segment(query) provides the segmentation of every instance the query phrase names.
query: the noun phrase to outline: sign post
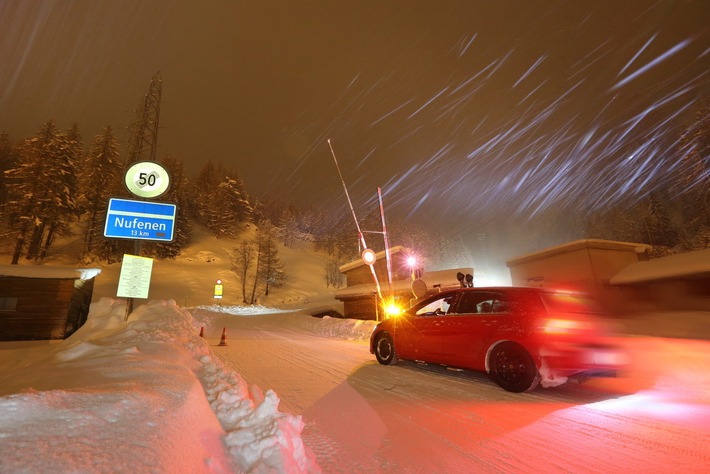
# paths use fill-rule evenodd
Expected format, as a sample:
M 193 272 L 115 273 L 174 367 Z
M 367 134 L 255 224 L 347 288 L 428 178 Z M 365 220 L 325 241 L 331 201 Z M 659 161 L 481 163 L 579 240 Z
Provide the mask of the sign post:
M 124 254 L 117 296 L 127 298 L 125 320 L 127 320 L 133 309 L 133 298 L 148 298 L 153 259 L 140 257 L 141 240 L 173 241 L 176 213 L 176 205 L 170 204 L 112 198 L 109 202 L 103 236 L 113 238 L 134 239 L 134 255 Z M 127 171 L 124 177 L 124 183 L 131 193 L 141 199 L 155 198 L 166 192 L 170 185 L 169 173 L 159 164 L 152 161 L 135 163 Z

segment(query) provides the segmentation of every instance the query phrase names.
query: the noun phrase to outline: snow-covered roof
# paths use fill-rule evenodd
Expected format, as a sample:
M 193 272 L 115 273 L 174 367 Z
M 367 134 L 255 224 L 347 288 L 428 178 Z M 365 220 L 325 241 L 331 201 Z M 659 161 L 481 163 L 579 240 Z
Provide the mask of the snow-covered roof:
M 101 273 L 101 269 L 93 268 L 77 268 L 66 266 L 28 265 L 0 265 L 0 276 L 28 278 L 65 279 L 77 279 L 88 280 L 96 276 Z
M 457 268 L 438 271 L 425 272 L 421 279 L 425 282 L 428 289 L 439 287 L 443 289 L 459 287 L 460 283 L 456 276 L 458 272 L 465 274 L 473 274 L 473 268 Z M 370 283 L 354 285 L 336 290 L 335 295 L 335 299 L 366 295 L 371 295 L 377 292 L 374 281 Z M 407 279 L 403 280 L 397 280 L 392 282 L 392 290 L 397 292 L 410 290 L 412 285 L 412 279 Z M 388 282 L 380 282 L 381 289 L 385 292 L 388 290 Z
M 647 244 L 596 239 L 582 239 L 563 244 L 525 255 L 513 258 L 505 263 L 509 267 L 543 258 L 587 248 L 606 250 L 618 250 L 633 251 L 637 253 L 643 253 L 652 251 L 652 246 Z
M 339 269 L 341 273 L 345 273 L 349 271 L 359 267 L 365 265 L 361 258 L 358 259 L 340 266 Z M 390 257 L 398 253 L 409 252 L 409 249 L 402 246 L 394 246 L 389 249 Z M 376 258 L 378 261 L 385 258 L 386 254 L 384 250 L 376 253 Z
M 689 252 L 657 258 L 651 260 L 634 263 L 624 268 L 618 273 L 610 279 L 610 283 L 616 285 L 630 284 L 634 283 L 673 278 L 695 276 L 703 274 L 710 274 L 710 249 Z

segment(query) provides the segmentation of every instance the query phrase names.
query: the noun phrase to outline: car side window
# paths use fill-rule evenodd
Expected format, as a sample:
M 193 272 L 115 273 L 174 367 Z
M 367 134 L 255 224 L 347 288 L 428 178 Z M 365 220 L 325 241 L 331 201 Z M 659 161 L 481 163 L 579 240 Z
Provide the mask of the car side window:
M 453 314 L 468 315 L 474 315 L 478 314 L 482 315 L 494 313 L 503 313 L 507 312 L 507 305 L 504 300 L 504 295 L 497 293 L 493 293 L 485 291 L 473 291 L 469 292 L 463 292 L 458 303 L 452 311 Z
M 467 293 L 462 293 L 457 305 L 452 309 L 451 314 L 471 314 L 479 312 L 478 307 L 480 300 L 482 296 L 480 293 L 466 292 Z
M 415 313 L 415 315 L 420 316 L 424 316 L 443 315 L 447 313 L 451 305 L 452 300 L 452 296 L 447 296 L 436 299 L 432 301 L 426 305 L 418 309 Z
M 491 313 L 509 313 L 509 306 L 508 302 L 497 294 L 498 298 L 491 300 Z

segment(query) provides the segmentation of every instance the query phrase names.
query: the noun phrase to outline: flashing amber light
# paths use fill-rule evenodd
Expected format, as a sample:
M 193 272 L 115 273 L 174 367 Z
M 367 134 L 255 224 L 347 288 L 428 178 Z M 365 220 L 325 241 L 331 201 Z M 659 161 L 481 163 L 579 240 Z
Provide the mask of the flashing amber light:
M 388 317 L 394 317 L 398 316 L 404 312 L 403 308 L 393 301 L 383 303 L 383 310 L 387 318 Z

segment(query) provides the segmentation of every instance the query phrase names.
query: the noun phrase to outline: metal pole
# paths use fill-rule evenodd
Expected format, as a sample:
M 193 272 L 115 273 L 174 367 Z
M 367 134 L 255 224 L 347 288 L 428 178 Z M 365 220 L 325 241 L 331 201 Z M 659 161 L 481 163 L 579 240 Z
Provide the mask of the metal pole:
M 383 204 L 382 196 L 380 187 L 378 187 L 378 194 L 380 209 L 382 225 L 382 230 L 384 241 L 386 261 L 387 266 L 388 284 L 389 296 L 392 297 L 393 296 L 392 285 L 392 274 L 391 261 L 390 250 L 386 228 L 385 218 Z
M 365 241 L 363 233 L 361 230 L 348 192 L 338 163 L 330 139 L 327 140 L 327 141 L 343 186 L 348 203 L 358 232 L 359 240 L 363 247 L 363 250 L 368 248 Z M 377 293 L 382 300 L 382 294 L 381 289 L 377 275 L 373 265 L 369 265 L 376 285 Z

